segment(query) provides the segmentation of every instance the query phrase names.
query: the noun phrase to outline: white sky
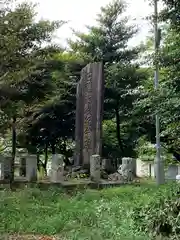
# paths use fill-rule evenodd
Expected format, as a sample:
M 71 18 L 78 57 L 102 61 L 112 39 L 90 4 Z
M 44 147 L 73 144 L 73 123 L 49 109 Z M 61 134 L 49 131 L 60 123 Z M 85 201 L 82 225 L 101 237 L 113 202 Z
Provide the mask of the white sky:
M 64 45 L 67 38 L 71 38 L 72 36 L 71 28 L 82 31 L 86 30 L 85 29 L 85 25 L 91 25 L 95 23 L 96 14 L 100 11 L 100 7 L 105 5 L 112 0 L 31 0 L 31 2 L 35 2 L 39 3 L 37 7 L 38 14 L 38 18 L 41 18 L 53 20 L 65 20 L 70 22 L 61 28 L 56 34 L 58 38 L 56 38 L 56 42 L 58 42 Z M 138 35 L 131 41 L 130 45 L 136 45 L 146 38 L 150 27 L 147 21 L 143 20 L 146 16 L 152 12 L 152 8 L 148 4 L 148 0 L 128 0 L 126 1 L 129 5 L 127 11 L 127 15 L 129 15 L 132 19 L 137 18 L 133 22 L 140 27 L 140 31 Z M 18 0 L 19 3 L 24 0 Z

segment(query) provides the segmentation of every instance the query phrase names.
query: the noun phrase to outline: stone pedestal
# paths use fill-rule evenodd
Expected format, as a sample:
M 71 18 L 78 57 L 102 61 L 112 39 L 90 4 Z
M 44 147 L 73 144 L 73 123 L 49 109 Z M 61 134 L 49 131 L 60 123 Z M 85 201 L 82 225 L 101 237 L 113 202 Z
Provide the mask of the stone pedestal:
M 51 182 L 57 183 L 63 181 L 64 179 L 64 171 L 63 160 L 63 156 L 57 154 L 53 154 L 55 155 L 52 155 L 51 173 Z
M 124 179 L 128 181 L 132 181 L 134 178 L 136 174 L 136 160 L 132 158 L 123 158 L 122 160 L 122 164 L 120 169 L 118 171 L 123 177 Z
M 26 179 L 30 182 L 38 181 L 37 180 L 37 159 L 36 155 L 28 155 L 26 159 Z
M 100 171 L 100 160 L 101 160 L 99 155 L 92 155 L 90 158 L 90 176 L 92 181 L 99 182 L 100 180 L 100 176 L 101 172 Z

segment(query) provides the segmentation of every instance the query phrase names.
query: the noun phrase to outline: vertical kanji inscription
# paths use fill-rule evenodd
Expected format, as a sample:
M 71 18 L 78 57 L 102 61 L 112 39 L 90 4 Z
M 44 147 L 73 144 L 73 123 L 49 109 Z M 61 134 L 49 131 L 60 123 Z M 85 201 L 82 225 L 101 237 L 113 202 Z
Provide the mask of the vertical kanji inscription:
M 93 63 L 88 65 L 82 69 L 81 74 L 81 79 L 78 85 L 77 89 L 76 112 L 76 130 L 75 134 L 76 134 L 75 138 L 76 142 L 76 162 L 83 165 L 85 168 L 89 167 L 91 155 L 96 154 L 101 155 L 102 135 L 103 104 L 104 88 L 103 65 L 102 63 Z M 77 162 L 77 158 L 79 159 Z

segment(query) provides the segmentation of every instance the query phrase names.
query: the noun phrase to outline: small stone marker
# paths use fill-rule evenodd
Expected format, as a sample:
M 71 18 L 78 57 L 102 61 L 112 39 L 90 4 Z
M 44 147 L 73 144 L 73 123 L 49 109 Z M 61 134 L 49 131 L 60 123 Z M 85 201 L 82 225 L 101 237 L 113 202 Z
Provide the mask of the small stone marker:
M 2 178 L 5 180 L 9 180 L 10 178 L 10 176 L 11 172 L 10 174 L 11 170 L 11 163 L 12 157 L 10 156 L 5 156 L 7 157 L 0 156 L 3 158 L 2 167 Z
M 136 163 L 135 159 L 131 158 L 123 158 L 122 160 L 122 164 L 120 168 L 119 170 L 118 168 L 118 171 L 123 177 L 125 179 L 128 181 L 133 181 L 134 178 L 136 173 Z
M 90 158 L 90 176 L 92 181 L 99 182 L 100 180 L 100 175 L 101 171 L 100 170 L 101 166 L 100 165 L 100 159 L 101 161 L 100 155 L 92 155 Z
M 63 160 L 63 156 L 57 154 L 53 154 L 52 158 L 51 171 L 51 182 L 57 183 L 63 181 L 64 179 L 64 171 Z
M 26 159 L 26 177 L 29 182 L 33 182 L 37 181 L 37 159 L 36 155 L 28 155 Z

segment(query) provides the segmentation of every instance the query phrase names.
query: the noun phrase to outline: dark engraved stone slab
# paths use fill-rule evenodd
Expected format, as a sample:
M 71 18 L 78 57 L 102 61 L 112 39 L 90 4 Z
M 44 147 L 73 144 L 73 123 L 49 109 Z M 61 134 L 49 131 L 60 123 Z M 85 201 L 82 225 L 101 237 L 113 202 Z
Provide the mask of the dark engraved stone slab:
M 93 95 L 92 84 L 92 65 L 90 64 L 86 66 L 86 67 L 84 70 L 85 74 L 84 81 L 84 89 L 83 87 L 84 95 L 84 121 L 83 140 L 83 163 L 84 167 L 88 166 L 90 162 L 90 160 L 89 160 L 93 149 L 92 148 L 92 140 L 93 142 L 92 135 L 92 126 L 93 122 L 92 107 L 93 107 L 92 100 Z
M 76 129 L 75 134 L 76 134 L 75 138 L 76 142 L 75 159 L 75 165 L 83 164 L 84 168 L 89 168 L 90 160 L 90 155 L 97 154 L 101 155 L 102 141 L 102 130 L 103 108 L 104 84 L 103 67 L 103 63 L 93 63 L 88 65 L 82 69 L 81 74 L 81 79 L 77 86 L 76 112 Z

